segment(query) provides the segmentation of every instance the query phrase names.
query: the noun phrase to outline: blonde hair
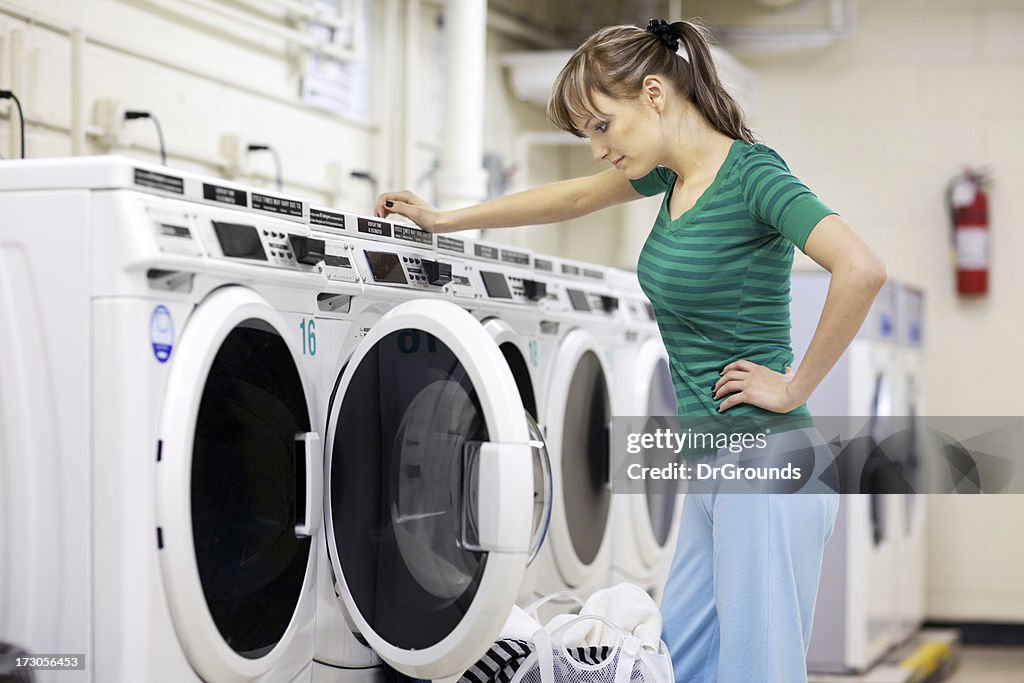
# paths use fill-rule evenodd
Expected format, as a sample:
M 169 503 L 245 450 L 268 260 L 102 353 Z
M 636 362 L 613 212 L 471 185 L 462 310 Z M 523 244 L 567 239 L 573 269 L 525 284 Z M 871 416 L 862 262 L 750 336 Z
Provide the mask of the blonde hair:
M 756 142 L 755 136 L 746 123 L 742 109 L 721 83 L 710 50 L 707 28 L 697 23 L 682 21 L 668 25 L 672 37 L 678 39 L 686 49 L 687 60 L 675 53 L 658 34 L 632 26 L 613 26 L 602 29 L 590 36 L 574 53 L 558 75 L 547 108 L 548 117 L 555 126 L 579 137 L 587 137 L 578 127 L 578 123 L 601 114 L 592 100 L 595 92 L 614 99 L 630 99 L 640 94 L 644 77 L 658 74 L 676 85 L 681 95 L 694 105 L 713 127 L 725 135 L 751 143 Z

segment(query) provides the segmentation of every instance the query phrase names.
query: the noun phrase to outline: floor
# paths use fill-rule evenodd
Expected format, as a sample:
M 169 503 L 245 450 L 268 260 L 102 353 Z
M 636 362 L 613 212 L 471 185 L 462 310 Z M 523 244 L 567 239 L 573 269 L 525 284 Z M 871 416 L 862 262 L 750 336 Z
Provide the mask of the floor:
M 945 683 L 1024 683 L 1024 647 L 962 646 L 959 665 L 950 677 L 945 679 Z
M 1024 683 L 1024 646 L 966 646 L 958 644 L 953 645 L 952 656 L 956 658 L 955 668 L 950 672 L 948 660 L 930 675 L 901 665 L 903 658 L 911 653 L 925 640 L 932 642 L 942 642 L 951 637 L 955 638 L 955 631 L 929 631 L 929 636 L 907 644 L 902 651 L 893 652 L 886 662 L 880 663 L 861 676 L 843 675 L 809 674 L 809 683 L 911 683 L 915 681 L 925 681 L 929 683 Z

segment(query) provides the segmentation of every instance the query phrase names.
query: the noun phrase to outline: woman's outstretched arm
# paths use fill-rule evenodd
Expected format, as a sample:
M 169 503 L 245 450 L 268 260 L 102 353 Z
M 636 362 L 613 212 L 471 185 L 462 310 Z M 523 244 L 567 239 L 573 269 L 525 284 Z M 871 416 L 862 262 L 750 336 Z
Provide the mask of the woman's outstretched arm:
M 463 208 L 445 211 L 432 206 L 409 191 L 387 192 L 378 197 L 374 211 L 376 216 L 384 218 L 393 213 L 405 216 L 424 229 L 433 232 L 448 232 L 476 228 L 494 228 L 553 223 L 583 216 L 598 210 L 641 197 L 622 173 L 614 168 L 594 175 L 544 185 Z

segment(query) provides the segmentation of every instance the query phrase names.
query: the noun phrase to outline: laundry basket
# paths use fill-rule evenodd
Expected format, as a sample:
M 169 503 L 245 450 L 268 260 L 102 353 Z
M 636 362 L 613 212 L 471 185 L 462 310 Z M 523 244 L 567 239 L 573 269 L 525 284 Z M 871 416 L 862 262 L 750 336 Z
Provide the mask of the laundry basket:
M 541 629 L 534 634 L 532 652 L 522 663 L 509 683 L 674 683 L 671 659 L 663 642 L 656 653 L 643 647 L 639 639 L 622 631 L 618 626 L 600 616 L 587 615 L 578 617 L 551 632 Z M 589 646 L 566 642 L 566 636 L 582 623 L 589 620 L 603 622 L 608 630 L 617 635 L 617 643 Z
M 596 591 L 585 603 L 570 592 L 558 592 L 547 596 L 522 609 L 514 608 L 497 642 L 471 667 L 464 672 L 458 683 L 674 683 L 672 664 L 665 643 L 660 640 L 661 622 L 656 605 L 646 593 L 630 583 Z M 539 620 L 540 607 L 556 601 L 576 603 L 579 614 L 557 614 L 544 629 Z M 620 609 L 612 609 L 609 597 L 619 601 Z M 640 609 L 622 610 L 623 603 Z M 649 616 L 652 611 L 657 615 L 653 620 Z M 598 609 L 608 610 L 602 613 L 594 613 Z

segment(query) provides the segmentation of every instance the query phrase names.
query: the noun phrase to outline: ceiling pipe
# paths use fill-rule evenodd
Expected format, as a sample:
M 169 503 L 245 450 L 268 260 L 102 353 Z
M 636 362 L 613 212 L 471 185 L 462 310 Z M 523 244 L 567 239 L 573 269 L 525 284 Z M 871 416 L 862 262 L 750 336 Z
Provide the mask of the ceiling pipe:
M 450 209 L 477 203 L 485 198 L 487 175 L 482 166 L 483 152 L 483 123 L 484 117 L 487 8 L 486 0 L 448 0 L 444 16 L 445 66 L 445 121 L 442 152 L 442 162 L 438 177 L 438 201 L 441 208 Z

